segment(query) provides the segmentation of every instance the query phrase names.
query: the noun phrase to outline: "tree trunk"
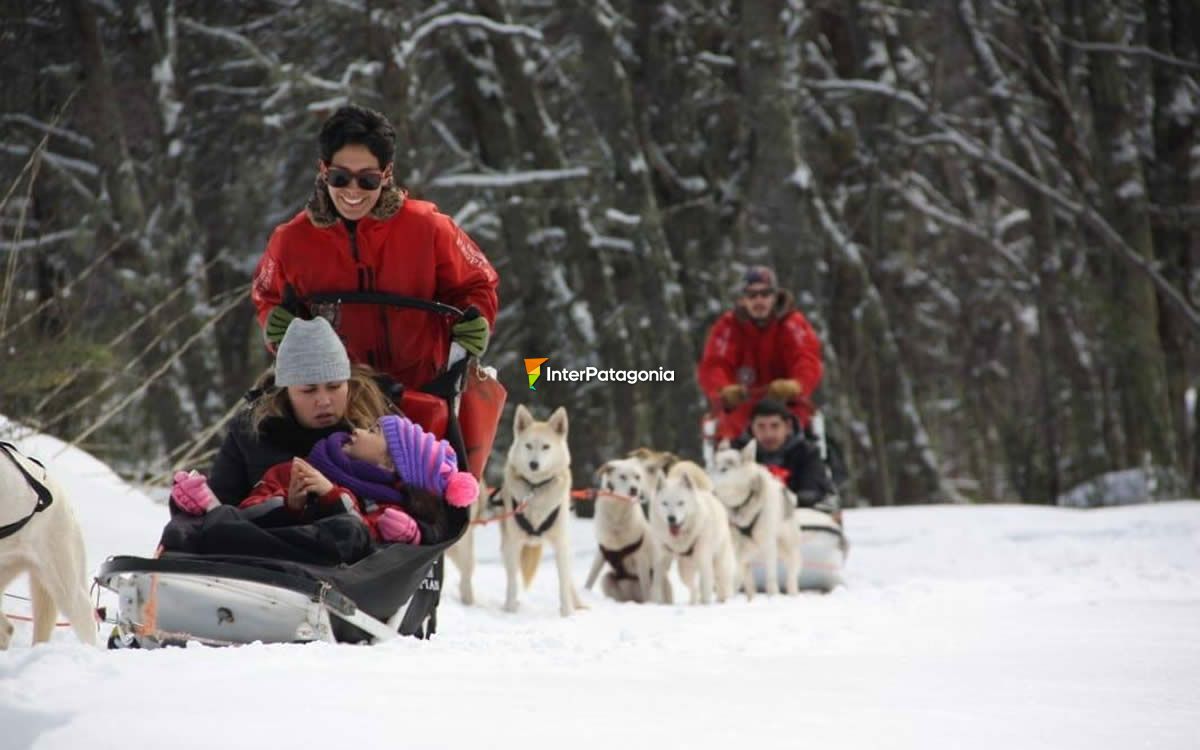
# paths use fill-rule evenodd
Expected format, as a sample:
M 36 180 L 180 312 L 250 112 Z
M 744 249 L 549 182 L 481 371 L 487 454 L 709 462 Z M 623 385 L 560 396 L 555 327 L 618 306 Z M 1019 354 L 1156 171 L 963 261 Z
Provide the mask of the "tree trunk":
M 1125 466 L 1140 466 L 1146 453 L 1156 465 L 1175 466 L 1173 427 L 1169 409 L 1165 359 L 1158 331 L 1159 315 L 1155 289 L 1143 275 L 1127 273 L 1124 261 L 1112 259 L 1109 347 L 1121 399 L 1122 426 L 1126 437 Z M 1090 53 L 1088 84 L 1092 99 L 1094 127 L 1098 143 L 1097 161 L 1105 196 L 1106 212 L 1116 230 L 1137 253 L 1153 261 L 1154 249 L 1146 202 L 1146 185 L 1142 173 L 1133 116 L 1118 55 L 1103 51 Z M 1127 40 L 1121 5 L 1110 0 L 1094 0 L 1085 4 L 1084 17 L 1089 41 L 1112 45 L 1124 45 Z

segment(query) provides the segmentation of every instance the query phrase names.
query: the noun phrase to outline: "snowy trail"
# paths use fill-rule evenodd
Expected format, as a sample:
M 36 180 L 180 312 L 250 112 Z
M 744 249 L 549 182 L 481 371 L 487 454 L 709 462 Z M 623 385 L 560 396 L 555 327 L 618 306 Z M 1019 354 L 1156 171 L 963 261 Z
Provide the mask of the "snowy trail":
M 850 587 L 833 593 L 703 608 L 619 605 L 585 593 L 590 609 L 566 621 L 558 616 L 554 570 L 547 558 L 516 616 L 500 612 L 504 580 L 493 526 L 481 533 L 476 588 L 483 605 L 467 609 L 457 601 L 457 573 L 450 567 L 439 636 L 431 642 L 404 640 L 373 648 L 319 645 L 108 652 L 79 647 L 64 630 L 48 647 L 28 648 L 29 627 L 19 625 L 15 648 L 0 656 L 0 749 L 338 746 L 639 748 L 645 747 L 1016 748 L 1193 748 L 1200 715 L 1200 501 L 1085 511 L 1010 506 L 873 509 L 848 512 Z M 95 565 L 108 554 L 149 552 L 166 512 L 82 453 L 70 450 L 52 463 L 71 491 Z M 573 570 L 580 586 L 593 553 L 590 523 L 575 520 Z M 49 437 L 23 444 L 48 454 Z

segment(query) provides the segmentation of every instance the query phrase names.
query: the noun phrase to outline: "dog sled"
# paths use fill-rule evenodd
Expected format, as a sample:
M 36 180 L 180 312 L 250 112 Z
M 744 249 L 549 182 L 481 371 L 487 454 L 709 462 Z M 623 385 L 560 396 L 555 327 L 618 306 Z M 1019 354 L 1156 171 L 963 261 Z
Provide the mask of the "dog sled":
M 838 517 L 832 514 L 816 508 L 798 507 L 796 511 L 801 528 L 801 547 L 804 566 L 799 578 L 800 591 L 817 591 L 827 593 L 843 583 L 843 570 L 848 552 L 848 542 Z M 703 417 L 701 425 L 703 457 L 707 466 L 711 466 L 718 447 L 724 440 L 732 440 L 744 433 L 749 425 L 742 417 L 742 413 L 718 408 Z M 835 465 L 833 445 L 827 434 L 824 417 L 820 410 L 814 410 L 807 431 L 809 439 L 815 441 L 826 469 L 836 484 L 841 484 Z M 762 565 L 752 567 L 756 588 L 765 593 L 765 571 Z M 761 398 L 766 389 L 759 388 L 752 391 L 751 398 Z M 783 581 L 786 575 L 784 568 L 780 563 L 778 580 Z
M 843 583 L 843 571 L 848 551 L 848 545 L 841 527 L 830 515 L 821 511 L 807 508 L 799 508 L 794 511 L 801 528 L 801 552 L 803 567 L 799 577 L 799 587 L 801 591 L 815 591 L 827 593 Z M 765 569 L 761 564 L 751 568 L 758 592 L 766 592 Z M 783 581 L 786 575 L 783 564 L 779 563 L 779 581 Z
M 117 596 L 115 626 L 108 644 L 110 648 L 153 648 L 193 641 L 209 645 L 324 641 L 334 643 L 376 643 L 400 636 L 429 637 L 436 629 L 436 610 L 443 578 L 444 552 L 458 540 L 469 526 L 469 508 L 447 508 L 450 531 L 445 541 L 435 545 L 377 544 L 369 556 L 351 565 L 325 566 L 243 555 L 200 555 L 166 551 L 156 558 L 121 556 L 109 558 L 101 567 L 95 582 Z M 460 469 L 482 476 L 506 396 L 502 386 L 454 343 L 446 370 L 423 388 L 390 394 L 405 414 L 439 437 L 445 437 L 456 450 Z M 470 314 L 444 304 L 397 295 L 355 292 L 319 295 L 305 300 L 311 304 L 372 304 L 413 308 L 458 319 Z

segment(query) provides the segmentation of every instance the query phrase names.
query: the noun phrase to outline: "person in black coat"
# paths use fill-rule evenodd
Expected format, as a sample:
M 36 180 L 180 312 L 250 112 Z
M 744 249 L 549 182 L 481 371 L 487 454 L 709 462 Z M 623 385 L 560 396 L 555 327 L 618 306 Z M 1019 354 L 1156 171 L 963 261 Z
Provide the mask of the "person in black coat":
M 796 495 L 798 507 L 808 507 L 831 514 L 840 522 L 840 511 L 837 492 L 828 466 L 821 456 L 816 440 L 801 429 L 795 416 L 784 403 L 764 398 L 753 407 L 749 430 L 735 441 L 734 447 L 743 447 L 753 438 L 756 442 L 756 460 L 769 468 L 784 481 L 788 488 Z
M 235 417 L 208 474 L 208 484 L 221 503 L 235 506 L 248 496 L 255 485 L 271 467 L 294 458 L 307 456 L 318 441 L 338 431 L 352 432 L 355 427 L 370 429 L 379 417 L 396 412 L 377 384 L 375 372 L 365 365 L 352 365 L 350 380 L 341 382 L 274 388 L 272 375 L 268 375 L 251 393 L 252 405 Z

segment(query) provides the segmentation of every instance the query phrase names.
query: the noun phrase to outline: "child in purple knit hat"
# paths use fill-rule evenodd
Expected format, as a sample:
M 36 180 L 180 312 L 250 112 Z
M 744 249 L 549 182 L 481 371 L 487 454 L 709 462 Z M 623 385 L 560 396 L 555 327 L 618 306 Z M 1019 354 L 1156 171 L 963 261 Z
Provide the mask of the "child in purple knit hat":
M 301 481 L 317 501 L 319 516 L 348 510 L 360 514 L 376 540 L 414 544 L 434 544 L 444 540 L 444 503 L 460 509 L 476 501 L 479 489 L 475 476 L 458 470 L 456 453 L 446 440 L 440 440 L 404 416 L 389 415 L 381 417 L 371 430 L 355 429 L 353 433 L 337 432 L 316 443 L 306 462 L 300 458 L 273 466 L 239 507 L 253 510 L 257 518 L 291 512 L 299 518 L 305 508 L 293 508 L 286 504 L 291 482 Z M 197 516 L 217 505 L 200 474 L 193 478 L 185 476 L 183 481 L 199 485 L 172 497 L 184 511 Z

